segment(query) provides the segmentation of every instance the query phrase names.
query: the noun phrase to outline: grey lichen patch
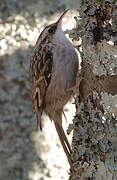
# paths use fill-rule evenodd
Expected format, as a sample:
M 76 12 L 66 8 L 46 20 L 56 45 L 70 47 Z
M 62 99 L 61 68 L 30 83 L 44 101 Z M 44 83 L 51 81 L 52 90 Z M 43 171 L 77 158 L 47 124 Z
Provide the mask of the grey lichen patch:
M 112 171 L 112 170 L 117 171 L 117 154 L 115 153 L 110 153 L 108 158 L 105 162 L 105 164 L 108 168 L 108 169 Z M 116 173 L 116 175 L 117 175 L 117 174 Z
M 87 177 L 88 174 L 88 177 L 92 177 L 92 180 L 112 180 L 112 175 L 110 171 L 106 169 L 108 168 L 105 167 L 105 164 L 103 162 L 99 162 L 96 166 L 96 169 L 95 169 L 95 165 L 93 163 L 87 168 L 86 173 L 85 172 L 83 176 L 86 177 Z M 91 175 L 92 173 L 93 171 L 93 176 Z M 97 169 L 97 172 L 96 170 Z
M 100 104 L 103 105 L 103 109 L 105 110 L 105 113 L 111 113 L 115 118 L 117 121 L 117 95 L 112 96 L 111 94 L 109 95 L 106 93 L 102 93 L 101 96 L 102 96 Z
M 99 43 L 98 42 L 96 47 L 86 44 L 84 45 L 86 46 L 84 52 L 84 59 L 88 59 L 88 62 L 93 65 L 93 70 L 94 74 L 99 76 L 104 75 L 110 74 L 111 75 L 116 75 L 117 71 L 117 47 L 114 47 L 106 43 L 106 41 L 102 41 L 104 42 Z
M 83 47 L 83 51 L 82 55 L 83 59 L 88 60 L 89 63 L 94 65 L 94 73 L 97 75 L 116 74 L 117 64 L 117 53 L 117 45 L 116 47 L 117 41 L 117 16 L 116 14 L 117 10 L 117 6 L 115 1 L 86 1 L 86 3 L 83 3 L 82 8 L 80 21 L 79 22 L 77 17 L 76 20 L 78 26 L 77 27 L 77 37 L 80 36 L 82 40 Z M 102 4 L 98 3 L 101 2 Z M 85 34 L 84 32 L 85 29 Z
M 82 102 L 78 110 L 76 117 L 74 118 L 71 130 L 74 130 L 73 140 L 72 142 L 73 150 L 73 154 L 72 158 L 75 163 L 74 165 L 79 169 L 79 176 L 82 177 L 89 177 L 95 179 L 97 178 L 97 173 L 98 175 L 98 179 L 103 179 L 107 178 L 108 180 L 112 180 L 112 175 L 109 171 L 113 170 L 114 167 L 116 171 L 116 165 L 117 163 L 115 159 L 117 158 L 117 153 L 115 152 L 117 149 L 117 140 L 112 138 L 112 137 L 116 137 L 117 133 L 117 124 L 116 120 L 111 114 L 104 116 L 104 114 L 99 110 L 98 109 L 94 110 L 93 105 L 90 101 L 85 106 Z M 84 164 L 87 164 L 87 168 L 84 168 Z M 111 153 L 111 158 L 110 156 Z
M 110 45 L 106 43 L 106 41 L 101 42 L 103 43 L 98 43 L 97 47 L 94 51 L 94 55 L 95 54 L 97 55 L 95 59 L 93 59 L 94 72 L 95 74 L 100 76 L 101 75 L 105 74 L 105 73 L 109 75 L 109 74 L 112 75 L 116 75 L 117 61 L 117 48 Z
M 110 171 L 106 168 L 104 163 L 102 162 L 100 162 L 97 166 L 97 170 L 94 175 L 93 179 L 98 180 L 112 180 L 113 178 L 111 172 L 108 172 Z

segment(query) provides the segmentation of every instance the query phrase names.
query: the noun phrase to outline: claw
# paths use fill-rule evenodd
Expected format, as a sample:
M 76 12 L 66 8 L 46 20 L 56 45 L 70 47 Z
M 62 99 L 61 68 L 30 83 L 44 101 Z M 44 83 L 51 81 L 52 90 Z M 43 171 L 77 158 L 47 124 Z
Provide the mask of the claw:
M 69 91 L 73 91 L 75 95 L 76 94 L 79 94 L 79 87 L 80 83 L 83 78 L 81 77 L 79 73 L 77 73 L 75 86 L 74 86 L 66 90 Z

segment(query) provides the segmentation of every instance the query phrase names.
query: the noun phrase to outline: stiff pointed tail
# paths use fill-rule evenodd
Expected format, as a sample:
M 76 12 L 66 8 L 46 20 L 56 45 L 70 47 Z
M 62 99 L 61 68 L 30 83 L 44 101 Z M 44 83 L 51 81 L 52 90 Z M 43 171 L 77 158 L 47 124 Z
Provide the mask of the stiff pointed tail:
M 55 126 L 57 132 L 61 143 L 63 148 L 66 155 L 71 168 L 72 170 L 72 164 L 73 164 L 71 159 L 72 151 L 70 145 L 66 136 L 62 127 L 62 111 L 57 111 L 55 114 L 56 117 L 53 119 Z

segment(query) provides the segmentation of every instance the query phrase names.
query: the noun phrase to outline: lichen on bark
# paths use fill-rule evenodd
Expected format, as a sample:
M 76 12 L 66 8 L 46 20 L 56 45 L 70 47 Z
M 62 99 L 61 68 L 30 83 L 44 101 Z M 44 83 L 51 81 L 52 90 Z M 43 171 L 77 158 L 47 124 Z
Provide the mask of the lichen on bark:
M 69 128 L 69 131 L 73 130 L 73 138 L 72 142 L 73 152 L 72 158 L 74 163 L 74 171 L 71 173 L 70 180 L 80 179 L 81 180 L 87 179 L 94 180 L 106 180 L 115 180 L 117 177 L 117 41 L 117 17 L 116 13 L 117 9 L 117 5 L 116 1 L 99 1 L 94 0 L 90 1 L 83 1 L 81 4 L 80 14 L 81 18 L 80 23 L 82 24 L 77 23 L 77 36 L 79 35 L 82 40 L 82 46 L 81 59 L 82 59 L 80 75 L 82 79 L 79 88 L 79 93 L 77 103 L 78 108 L 73 123 Z

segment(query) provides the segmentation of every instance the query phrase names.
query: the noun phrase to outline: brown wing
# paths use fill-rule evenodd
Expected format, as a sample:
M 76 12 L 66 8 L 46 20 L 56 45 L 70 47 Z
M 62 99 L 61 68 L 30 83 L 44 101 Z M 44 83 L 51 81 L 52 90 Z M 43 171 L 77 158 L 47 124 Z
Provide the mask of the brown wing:
M 44 100 L 47 88 L 50 82 L 51 78 L 52 67 L 53 61 L 53 55 L 51 50 L 49 46 L 44 46 L 46 47 L 39 46 L 35 51 L 34 49 L 34 53 L 31 60 L 30 65 L 30 76 L 32 87 L 32 97 L 34 105 L 34 111 L 35 111 L 38 123 L 39 126 L 42 131 L 42 129 L 41 116 L 44 109 Z

